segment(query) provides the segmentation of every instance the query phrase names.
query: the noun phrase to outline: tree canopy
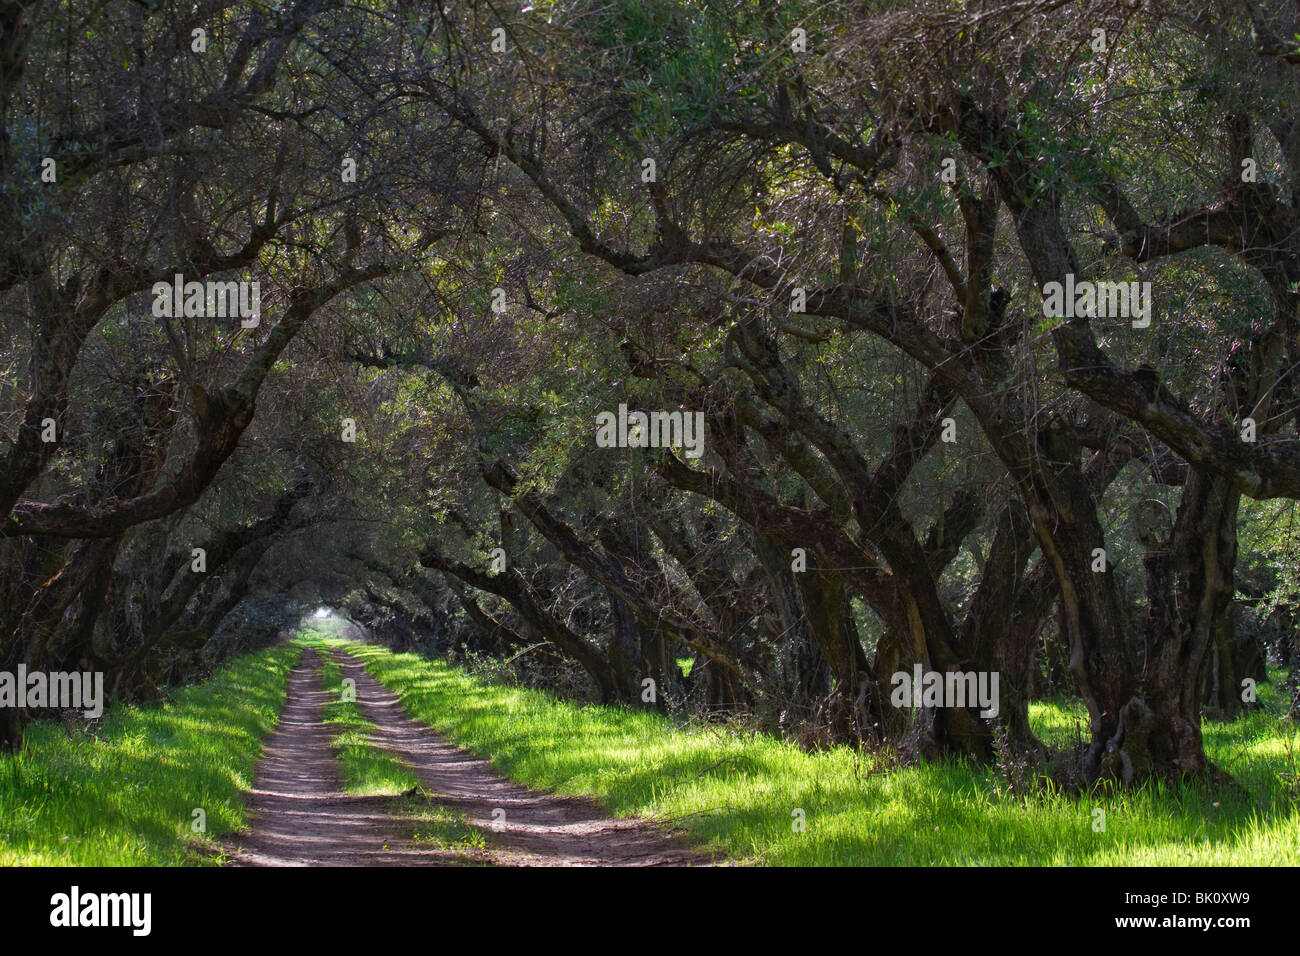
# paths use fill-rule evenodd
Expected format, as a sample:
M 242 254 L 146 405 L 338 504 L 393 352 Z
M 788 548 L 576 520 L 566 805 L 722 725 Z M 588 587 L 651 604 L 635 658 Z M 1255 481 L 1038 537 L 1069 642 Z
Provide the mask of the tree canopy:
M 919 757 L 1043 752 L 1027 721 L 1032 698 L 1061 690 L 1083 698 L 1091 720 L 1079 780 L 1206 775 L 1201 713 L 1231 718 L 1248 706 L 1266 654 L 1293 664 L 1294 503 L 1300 496 L 1300 26 L 1292 3 L 1018 0 L 823 3 L 702 0 L 540 0 L 526 4 L 289 0 L 282 4 L 16 0 L 0 7 L 0 667 L 92 667 L 123 697 L 153 694 L 327 602 L 391 643 L 496 666 L 576 698 L 747 719 L 805 742 L 895 746 Z M 914 670 L 1001 675 L 999 707 L 898 706 L 893 677 Z M 7 742 L 22 739 L 17 711 L 5 711 Z

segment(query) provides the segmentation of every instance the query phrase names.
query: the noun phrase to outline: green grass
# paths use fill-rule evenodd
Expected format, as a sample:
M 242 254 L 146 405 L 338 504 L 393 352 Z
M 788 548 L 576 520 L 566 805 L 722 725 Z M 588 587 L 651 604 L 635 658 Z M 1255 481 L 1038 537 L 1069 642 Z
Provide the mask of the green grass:
M 446 806 L 430 801 L 427 792 L 405 798 L 397 809 L 409 818 L 413 826 L 412 841 L 415 845 L 464 854 L 487 848 L 487 840 L 483 831 L 465 821 L 464 816 Z
M 243 826 L 243 799 L 266 736 L 273 730 L 284 702 L 286 678 L 302 649 L 298 646 L 281 645 L 232 661 L 207 682 L 177 692 L 170 704 L 143 706 L 112 705 L 92 735 L 54 722 L 39 722 L 26 727 L 26 748 L 17 754 L 0 755 L 0 865 L 157 865 L 219 862 L 216 854 L 196 851 L 191 842 L 212 844 L 192 829 L 195 808 L 204 810 L 208 839 Z
M 1212 791 L 1201 785 L 1153 786 L 1130 792 L 1096 792 L 1081 799 L 1049 793 L 1012 794 L 997 770 L 947 762 L 888 770 L 844 747 L 811 754 L 769 736 L 718 726 L 683 726 L 652 712 L 570 704 L 540 691 L 483 683 L 443 663 L 360 644 L 345 645 L 377 679 L 399 694 L 410 714 L 491 761 L 501 772 L 524 784 L 565 794 L 592 796 L 615 814 L 638 814 L 681 823 L 694 843 L 735 860 L 781 865 L 1291 865 L 1300 863 L 1299 736 L 1295 725 L 1280 718 L 1280 702 L 1262 687 L 1263 710 L 1230 724 L 1206 724 L 1206 745 L 1212 759 L 1240 780 L 1240 789 Z M 1082 712 L 1077 703 L 1059 701 L 1034 705 L 1034 728 L 1046 739 L 1067 743 Z M 1094 830 L 1095 808 L 1105 811 L 1105 831 Z M 796 826 L 800 809 L 807 826 L 801 833 Z

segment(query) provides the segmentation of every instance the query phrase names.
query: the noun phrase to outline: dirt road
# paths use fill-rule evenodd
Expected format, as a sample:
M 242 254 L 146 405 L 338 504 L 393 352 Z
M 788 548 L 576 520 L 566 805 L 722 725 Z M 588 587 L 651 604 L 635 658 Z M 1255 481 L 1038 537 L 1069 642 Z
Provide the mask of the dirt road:
M 446 848 L 412 840 L 416 825 L 402 809 L 413 797 L 357 797 L 342 793 L 337 762 L 330 747 L 331 732 L 321 718 L 330 693 L 319 689 L 320 657 L 309 648 L 289 676 L 287 700 L 278 726 L 268 741 L 247 803 L 251 828 L 227 849 L 235 865 L 272 866 L 403 866 L 416 865 L 635 866 L 707 864 L 711 861 L 646 820 L 611 817 L 590 801 L 536 792 L 500 776 L 486 761 L 452 745 L 407 715 L 397 696 L 375 681 L 355 659 L 336 651 L 345 676 L 356 680 L 357 702 L 364 716 L 378 727 L 370 742 L 387 749 L 410 767 L 432 799 L 482 831 L 486 847 Z

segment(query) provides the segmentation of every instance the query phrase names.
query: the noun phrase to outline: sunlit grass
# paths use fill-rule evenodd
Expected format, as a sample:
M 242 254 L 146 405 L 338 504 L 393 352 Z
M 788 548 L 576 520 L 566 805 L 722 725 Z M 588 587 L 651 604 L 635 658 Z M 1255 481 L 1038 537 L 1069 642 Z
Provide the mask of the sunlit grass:
M 273 730 L 284 702 L 287 675 L 302 650 L 299 646 L 281 645 L 236 660 L 220 670 L 209 682 L 176 692 L 173 701 L 159 706 L 111 706 L 93 734 L 70 730 L 55 722 L 39 722 L 26 727 L 26 746 L 20 753 L 0 755 L 0 865 L 151 865 L 215 862 L 215 854 L 196 852 L 190 844 L 207 842 L 194 828 L 196 808 L 205 812 L 206 838 L 236 830 L 244 824 L 243 800 L 265 737 Z
M 482 683 L 443 663 L 356 643 L 347 645 L 377 679 L 400 694 L 407 711 L 461 745 L 490 758 L 500 772 L 533 787 L 594 797 L 615 814 L 640 814 L 681 824 L 695 843 L 733 859 L 783 865 L 1290 865 L 1300 862 L 1300 815 L 1297 811 L 1297 728 L 1280 717 L 1280 702 L 1264 687 L 1263 709 L 1231 724 L 1206 724 L 1206 744 L 1212 759 L 1235 775 L 1242 788 L 1211 790 L 1202 785 L 1154 786 L 1131 792 L 1099 792 L 1080 798 L 1051 793 L 1013 794 L 997 770 L 941 762 L 885 771 L 845 747 L 812 754 L 763 734 L 739 734 L 721 727 L 682 726 L 651 711 L 569 704 L 540 691 Z M 1032 715 L 1037 733 L 1056 743 L 1067 743 L 1083 711 L 1075 701 L 1035 704 Z

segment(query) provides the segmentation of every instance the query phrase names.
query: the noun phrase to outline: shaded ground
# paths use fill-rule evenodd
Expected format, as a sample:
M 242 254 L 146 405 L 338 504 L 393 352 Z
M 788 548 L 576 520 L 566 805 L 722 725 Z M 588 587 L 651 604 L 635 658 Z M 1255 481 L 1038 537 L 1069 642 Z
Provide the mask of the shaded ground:
M 493 770 L 487 762 L 452 745 L 405 713 L 397 696 L 375 681 L 353 657 L 337 652 L 344 676 L 356 680 L 357 702 L 364 716 L 379 728 L 370 740 L 405 761 L 435 800 L 484 832 L 487 848 L 446 849 L 411 840 L 417 825 L 402 810 L 412 806 L 412 797 L 356 797 L 342 793 L 337 763 L 329 745 L 331 732 L 321 718 L 330 693 L 318 689 L 319 656 L 310 649 L 289 676 L 287 699 L 279 725 L 268 741 L 247 802 L 251 827 L 228 851 L 236 865 L 291 866 L 322 865 L 450 865 L 472 863 L 503 865 L 586 865 L 629 866 L 701 864 L 710 862 L 652 823 L 635 818 L 613 818 L 589 801 L 540 793 L 510 781 Z

